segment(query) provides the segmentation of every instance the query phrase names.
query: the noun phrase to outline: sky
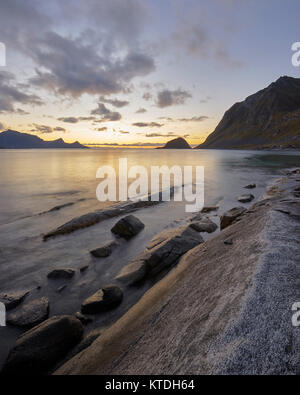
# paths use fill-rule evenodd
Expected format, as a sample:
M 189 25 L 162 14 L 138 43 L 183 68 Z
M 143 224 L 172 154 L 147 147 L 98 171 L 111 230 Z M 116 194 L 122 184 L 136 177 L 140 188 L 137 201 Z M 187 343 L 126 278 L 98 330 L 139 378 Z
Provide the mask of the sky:
M 262 89 L 283 75 L 300 77 L 300 68 L 292 65 L 292 43 L 300 41 L 300 0 L 52 0 L 48 3 L 37 0 L 0 0 L 0 41 L 6 46 L 6 67 L 0 67 L 0 130 L 11 129 L 36 135 L 46 140 L 61 138 L 68 142 L 78 141 L 91 146 L 127 146 L 156 147 L 180 135 L 193 145 L 200 144 L 215 128 L 224 114 L 233 104 Z

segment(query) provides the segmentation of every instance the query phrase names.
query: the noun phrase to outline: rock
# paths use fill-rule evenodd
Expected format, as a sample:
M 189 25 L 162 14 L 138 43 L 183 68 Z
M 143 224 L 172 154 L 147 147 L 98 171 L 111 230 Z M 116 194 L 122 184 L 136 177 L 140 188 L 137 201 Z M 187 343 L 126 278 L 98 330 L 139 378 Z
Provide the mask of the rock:
M 63 285 L 59 287 L 56 291 L 57 293 L 61 293 L 63 290 L 67 288 L 67 285 Z
M 67 354 L 67 352 L 81 340 L 84 329 L 82 323 L 75 317 L 64 315 L 66 316 L 54 316 L 19 337 L 14 347 L 10 352 L 3 369 L 1 373 L 4 375 L 40 375 L 46 373 Z
M 49 314 L 49 302 L 47 298 L 43 297 L 43 298 L 31 301 L 27 303 L 19 310 L 15 312 L 8 315 L 7 322 L 8 324 L 28 329 L 30 329 L 44 321 L 48 318 Z
M 147 272 L 144 263 L 143 258 L 141 261 L 137 260 L 126 266 L 125 266 L 116 278 L 116 280 L 120 281 L 124 283 L 131 284 L 131 285 L 136 284 L 142 281 L 146 276 Z
M 89 265 L 86 265 L 80 268 L 80 272 L 83 273 L 89 268 Z
M 21 292 L 5 293 L 0 295 L 0 302 L 1 302 L 5 305 L 6 311 L 8 311 L 13 309 L 19 305 L 25 298 L 29 293 L 29 291 L 23 291 Z
M 218 207 L 207 207 L 209 206 L 205 207 L 201 210 L 201 213 L 209 213 L 213 211 L 217 211 L 218 209 Z
M 111 284 L 101 289 L 94 294 L 83 302 L 81 308 L 81 312 L 84 314 L 94 314 L 113 309 L 117 307 L 122 301 L 123 297 L 123 293 L 121 289 L 115 285 Z
M 90 252 L 94 257 L 99 258 L 104 258 L 110 256 L 113 250 L 113 248 L 118 244 L 114 241 L 111 241 L 103 246 Z
M 88 317 L 84 315 L 80 312 L 77 312 L 75 315 L 75 317 L 81 321 L 83 325 L 87 325 L 89 323 L 93 322 L 93 319 L 90 317 Z
M 251 194 L 245 194 L 243 195 L 242 195 L 238 197 L 238 201 L 242 203 L 246 203 L 250 202 L 256 198 Z
M 49 279 L 68 279 L 72 278 L 75 274 L 77 272 L 73 269 L 69 268 L 59 268 L 61 269 L 56 269 L 49 273 L 47 276 Z
M 190 225 L 190 227 L 198 232 L 204 232 L 211 233 L 215 232 L 218 227 L 214 222 L 207 218 L 203 218 L 203 219 L 197 222 L 192 222 Z
M 116 224 L 111 230 L 114 234 L 118 234 L 117 235 L 126 239 L 129 239 L 136 235 L 143 230 L 145 226 L 139 219 L 132 215 L 123 218 L 119 221 Z
M 256 188 L 256 184 L 252 183 L 254 184 L 250 184 L 244 187 L 246 189 L 252 189 Z
M 147 247 L 145 251 L 141 254 L 130 264 L 125 267 L 119 274 L 116 279 L 129 285 L 133 285 L 139 282 L 148 276 L 153 276 L 176 263 L 179 258 L 188 251 L 204 241 L 200 234 L 198 232 L 191 228 L 190 224 L 179 227 L 179 228 L 167 230 L 154 237 Z
M 224 244 L 227 245 L 233 245 L 233 240 L 232 239 L 228 239 L 224 241 Z
M 85 349 L 92 345 L 93 342 L 101 335 L 103 331 L 99 329 L 96 329 L 92 331 L 74 348 L 68 356 L 68 359 L 70 359 L 74 357 L 74 356 L 78 354 Z
M 236 207 L 224 213 L 221 217 L 220 221 L 221 231 L 230 225 L 243 214 L 247 211 L 246 210 L 244 207 Z

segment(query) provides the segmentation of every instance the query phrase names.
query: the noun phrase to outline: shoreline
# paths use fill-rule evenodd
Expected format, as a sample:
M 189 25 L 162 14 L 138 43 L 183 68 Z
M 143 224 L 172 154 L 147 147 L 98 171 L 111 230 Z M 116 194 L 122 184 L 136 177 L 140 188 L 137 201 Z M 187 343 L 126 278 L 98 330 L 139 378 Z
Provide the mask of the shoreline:
M 274 196 L 254 204 L 240 220 L 184 255 L 179 264 L 164 278 L 150 289 L 128 312 L 109 328 L 89 347 L 59 368 L 54 374 L 162 374 L 212 374 L 216 373 L 245 374 L 261 373 L 296 374 L 299 368 L 296 355 L 299 350 L 299 336 L 291 324 L 291 302 L 297 302 L 297 294 L 294 282 L 299 278 L 299 269 L 295 265 L 296 257 L 300 255 L 296 236 L 299 229 L 299 200 L 293 196 L 293 191 L 297 186 L 297 174 L 283 178 L 273 191 Z M 275 345 L 270 345 L 264 336 L 271 341 L 279 330 L 281 335 Z M 291 285 L 287 300 L 283 297 L 286 289 L 282 286 Z M 229 238 L 233 239 L 233 246 L 224 245 L 224 241 Z M 272 291 L 276 295 L 283 298 L 272 302 Z M 276 281 L 277 268 L 284 281 Z M 284 246 L 287 240 L 290 244 L 288 252 Z M 295 274 L 295 280 L 288 282 L 291 276 Z M 280 253 L 279 246 L 285 252 Z M 273 324 L 268 326 L 268 320 Z

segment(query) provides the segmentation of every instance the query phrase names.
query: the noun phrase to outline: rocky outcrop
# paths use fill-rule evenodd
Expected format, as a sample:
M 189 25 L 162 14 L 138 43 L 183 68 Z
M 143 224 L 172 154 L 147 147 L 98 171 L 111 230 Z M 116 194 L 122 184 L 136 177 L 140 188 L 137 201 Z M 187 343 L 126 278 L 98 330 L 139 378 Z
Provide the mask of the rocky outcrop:
M 95 294 L 88 298 L 82 303 L 81 310 L 83 314 L 94 314 L 110 310 L 115 308 L 122 302 L 123 298 L 123 293 L 121 289 L 115 285 L 112 284 L 105 287 L 96 292 Z
M 154 237 L 147 247 L 145 251 L 141 254 L 131 263 L 124 268 L 116 278 L 118 280 L 129 285 L 136 284 L 148 276 L 153 276 L 175 264 L 178 259 L 185 253 L 204 241 L 200 234 L 191 227 L 191 224 L 174 229 L 170 229 L 165 231 Z
M 111 255 L 114 248 L 115 246 L 116 248 L 117 244 L 115 241 L 111 241 L 103 245 L 103 246 L 91 251 L 90 254 L 97 258 L 105 258 Z
M 191 149 L 190 145 L 187 142 L 184 138 L 179 137 L 179 138 L 174 139 L 168 142 L 164 147 L 160 147 L 159 149 Z
M 59 279 L 70 279 L 74 276 L 76 272 L 74 269 L 70 268 L 61 268 L 53 270 L 49 273 L 48 273 L 47 277 L 50 279 L 56 280 Z
M 112 233 L 113 233 L 119 236 L 128 240 L 133 237 L 135 236 L 143 230 L 145 226 L 138 218 L 132 215 L 130 215 L 123 218 L 115 224 L 113 228 L 111 229 Z
M 21 291 L 19 292 L 13 292 L 0 294 L 0 302 L 1 302 L 5 305 L 6 311 L 12 310 L 13 309 L 19 305 L 25 298 L 29 293 L 29 291 Z
M 251 194 L 246 194 L 242 195 L 238 197 L 238 201 L 241 203 L 248 203 L 255 199 L 255 198 L 256 197 Z
M 247 210 L 243 207 L 236 207 L 224 213 L 223 214 L 220 219 L 220 224 L 221 230 L 222 230 L 229 226 L 236 220 L 242 216 L 246 211 Z
M 23 328 L 30 329 L 44 321 L 48 318 L 49 314 L 49 302 L 47 298 L 43 297 L 43 298 L 31 301 L 25 304 L 22 308 L 15 312 L 9 314 L 7 319 L 7 323 L 11 325 Z
M 17 341 L 15 346 L 10 352 L 3 369 L 1 373 L 5 375 L 33 375 L 44 374 L 65 356 L 67 352 L 81 340 L 83 333 L 83 325 L 79 320 L 71 316 L 54 316 L 41 324 L 22 335 Z
M 214 132 L 210 134 L 204 143 L 196 148 L 213 149 L 230 149 L 234 148 L 243 149 L 272 148 L 300 148 L 299 134 L 300 120 L 300 78 L 294 78 L 285 76 L 280 78 L 266 88 L 250 96 L 243 101 L 235 104 L 226 112 Z

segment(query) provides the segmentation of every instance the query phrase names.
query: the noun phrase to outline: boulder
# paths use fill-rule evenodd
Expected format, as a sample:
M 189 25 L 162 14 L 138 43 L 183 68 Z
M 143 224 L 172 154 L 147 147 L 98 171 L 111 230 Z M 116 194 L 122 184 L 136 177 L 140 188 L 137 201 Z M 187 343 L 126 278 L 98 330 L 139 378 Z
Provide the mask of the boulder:
M 252 189 L 256 188 L 256 184 L 252 183 L 254 184 L 250 184 L 244 187 L 246 189 Z
M 115 285 L 111 284 L 103 288 L 98 291 L 93 295 L 85 300 L 82 304 L 81 309 L 82 314 L 94 314 L 110 310 L 116 308 L 122 301 L 123 297 L 123 293 L 121 289 Z
M 68 279 L 72 278 L 75 274 L 77 272 L 73 269 L 69 268 L 60 268 L 54 270 L 49 273 L 48 273 L 47 277 L 50 279 Z
M 251 194 L 245 194 L 243 195 L 242 195 L 238 197 L 238 201 L 242 203 L 246 203 L 250 202 L 256 198 Z
M 8 315 L 7 323 L 14 326 L 30 329 L 44 321 L 48 318 L 49 314 L 49 302 L 47 298 L 43 297 L 43 298 L 31 301 L 27 303 L 19 310 Z
M 198 232 L 203 232 L 212 233 L 216 231 L 218 227 L 215 223 L 208 218 L 204 218 L 199 221 L 190 223 L 190 227 Z
M 77 312 L 75 315 L 75 317 L 81 321 L 83 325 L 86 325 L 92 322 L 94 320 L 90 317 L 88 317 L 84 315 L 80 312 Z
M 82 323 L 75 317 L 64 315 L 66 316 L 54 316 L 19 337 L 14 347 L 10 352 L 1 373 L 4 375 L 40 375 L 46 373 L 67 354 L 67 352 L 81 340 L 84 329 Z
M 139 219 L 132 215 L 130 215 L 123 218 L 115 224 L 115 226 L 111 229 L 112 233 L 113 233 L 123 238 L 128 239 L 129 239 L 136 235 L 143 230 L 145 226 Z
M 203 210 L 202 208 L 201 213 L 209 213 L 213 211 L 217 211 L 218 209 L 218 207 L 212 206 L 214 207 L 205 206 L 207 207 L 203 207 Z
M 226 212 L 221 216 L 220 223 L 221 230 L 222 230 L 231 225 L 232 223 L 246 212 L 246 209 L 243 207 L 236 207 Z
M 104 258 L 110 256 L 113 250 L 113 248 L 118 244 L 114 241 L 112 241 L 108 243 L 99 248 L 94 250 L 90 252 L 94 257 L 99 258 Z
M 6 293 L 0 294 L 0 302 L 1 302 L 5 305 L 6 311 L 12 310 L 13 309 L 19 305 L 25 298 L 29 293 L 29 291 L 20 291 L 22 292 L 18 292 Z
M 133 285 L 139 282 L 148 276 L 153 276 L 175 264 L 182 255 L 204 241 L 200 234 L 198 232 L 191 228 L 190 224 L 179 227 L 179 228 L 167 230 L 154 237 L 147 247 L 145 251 L 141 254 L 122 270 L 116 279 L 129 285 Z

